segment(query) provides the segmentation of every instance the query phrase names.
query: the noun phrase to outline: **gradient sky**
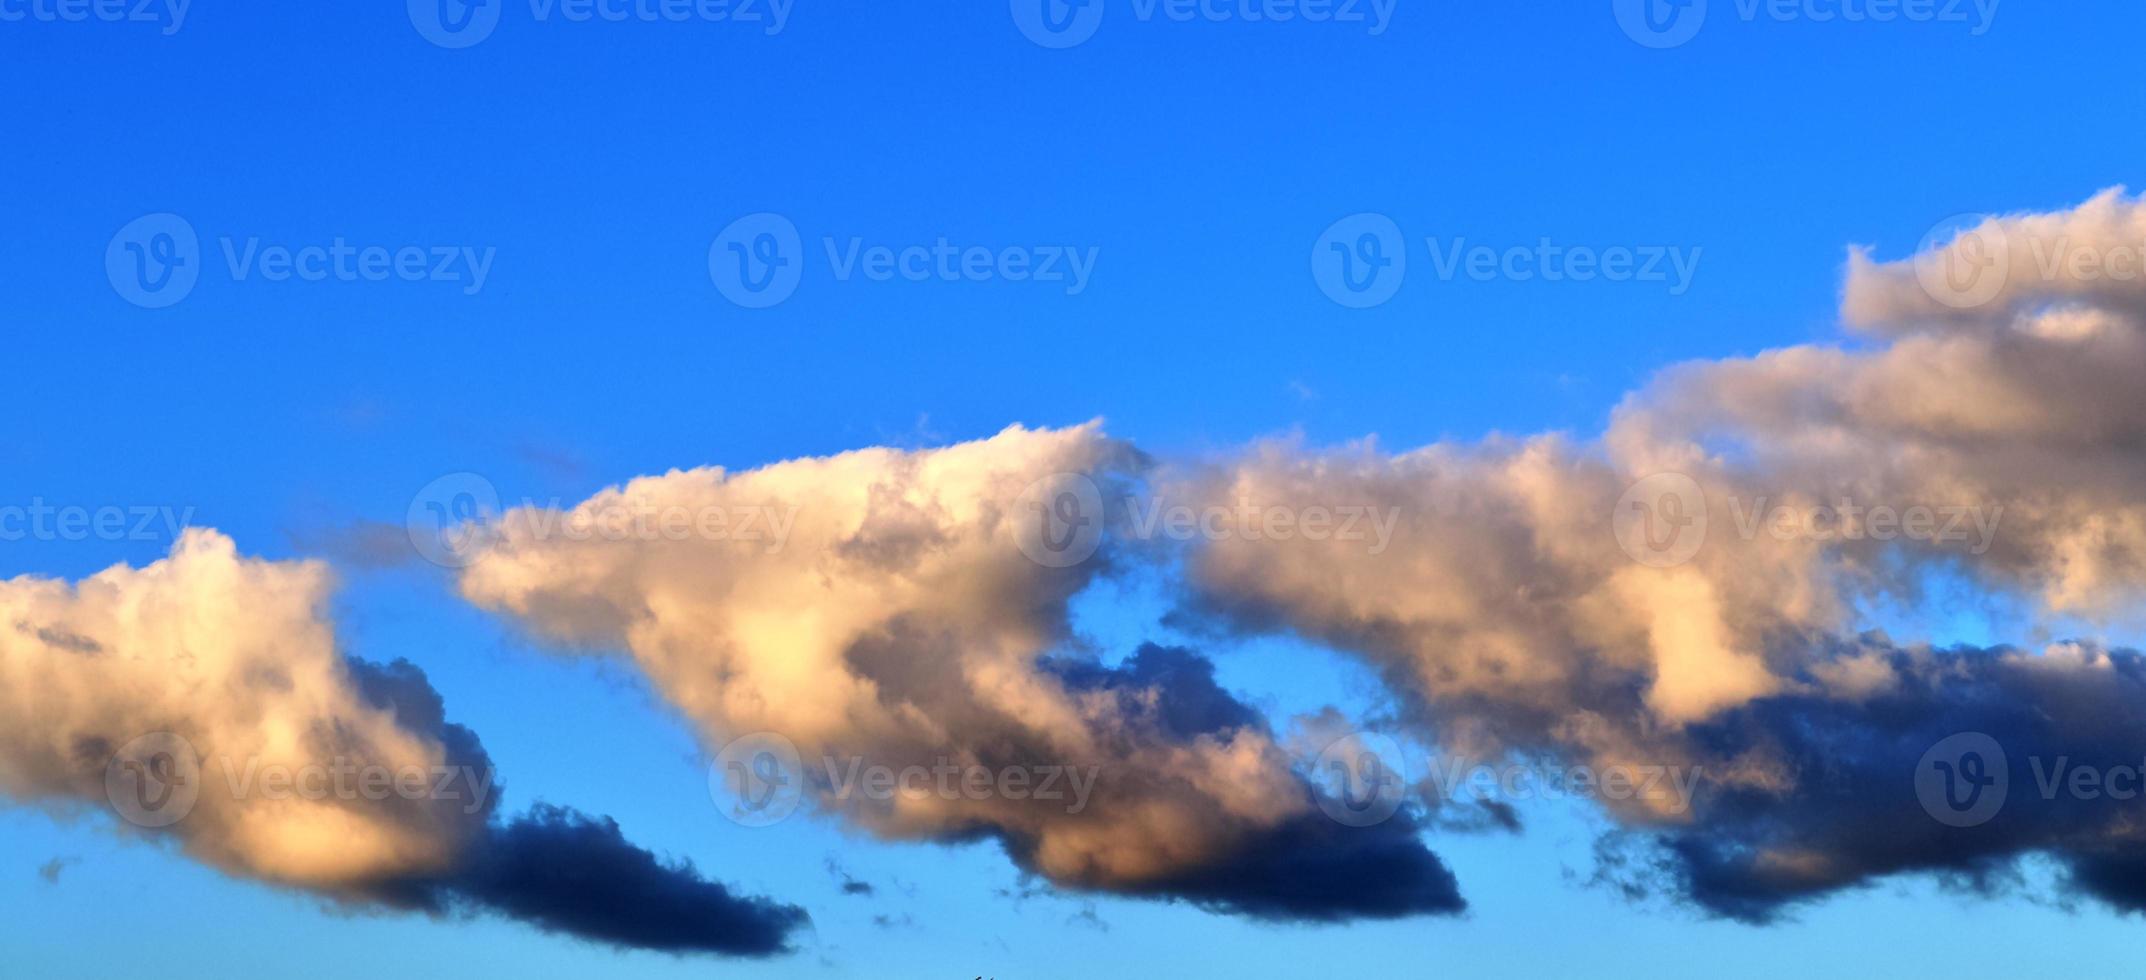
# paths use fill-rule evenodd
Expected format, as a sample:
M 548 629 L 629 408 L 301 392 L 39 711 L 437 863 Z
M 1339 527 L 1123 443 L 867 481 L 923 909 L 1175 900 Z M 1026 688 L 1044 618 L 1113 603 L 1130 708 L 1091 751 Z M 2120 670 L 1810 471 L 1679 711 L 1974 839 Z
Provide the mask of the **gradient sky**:
M 1610 4 L 1403 4 L 1377 37 L 1363 25 L 1142 20 L 1132 0 L 1109 0 L 1094 38 L 1063 51 L 1031 43 L 1002 4 L 796 5 L 785 25 L 539 21 L 517 0 L 484 42 L 455 51 L 428 43 L 399 4 L 196 6 L 168 37 L 157 24 L 0 20 L 0 263 L 9 381 L 0 387 L 0 503 L 172 508 L 270 558 L 305 557 L 353 521 L 401 522 L 414 494 L 442 474 L 480 472 L 511 498 L 578 500 L 626 477 L 706 464 L 743 467 L 869 445 L 923 446 L 1099 417 L 1150 452 L 1200 452 L 1295 429 L 1320 444 L 1374 435 L 1393 448 L 1496 432 L 1599 431 L 1618 399 L 1662 365 L 1832 337 L 1846 245 L 1901 258 L 1949 214 L 2066 206 L 2133 178 L 2146 138 L 2123 109 L 2140 90 L 2133 51 L 2146 11 L 2130 3 L 2001 4 L 1989 24 L 1747 20 L 1721 0 L 1689 43 L 1655 50 L 1625 35 Z M 2105 970 L 2135 945 L 2140 927 L 2100 910 L 1954 897 L 1911 878 L 1823 902 L 1769 928 L 1721 922 L 1582 885 L 1600 817 L 1577 805 L 1533 806 L 1525 837 L 1441 835 L 1431 842 L 1468 888 L 1467 916 L 1335 927 L 1259 925 L 1167 904 L 1061 894 L 1023 898 L 1017 869 L 993 848 L 874 843 L 806 815 L 757 830 L 730 824 L 711 801 L 696 740 L 627 665 L 560 660 L 454 595 L 441 570 L 347 565 L 335 612 L 353 653 L 418 662 L 499 763 L 509 808 L 566 800 L 615 816 L 632 838 L 733 884 L 807 906 L 816 925 L 793 957 L 718 963 L 593 948 L 505 922 L 352 915 L 116 838 L 96 821 L 0 810 L 0 974 L 218 976 L 304 965 L 310 975 L 912 976 L 1261 975 L 1403 971 L 1520 977 L 1573 969 L 1604 976 L 2061 974 Z M 216 240 L 451 246 L 497 250 L 481 291 L 446 282 L 234 282 Z M 1649 282 L 1440 281 L 1421 250 L 1425 237 L 1491 245 L 1660 246 L 1702 251 L 1688 292 Z M 1041 283 L 836 280 L 820 241 L 1074 247 L 1099 257 L 1084 291 Z M 1376 707 L 1370 674 L 1292 642 L 1211 647 L 1226 684 L 1272 712 Z M 1388 215 L 1412 243 L 1409 277 L 1390 303 L 1348 310 L 1322 295 L 1306 259 L 1329 224 L 1360 211 Z M 106 280 L 106 246 L 122 225 L 159 211 L 182 215 L 202 237 L 201 282 L 168 310 L 130 306 Z M 709 244 L 738 217 L 784 214 L 805 238 L 797 293 L 771 310 L 740 309 L 710 282 Z M 171 540 L 0 543 L 0 575 L 82 576 L 118 562 L 153 562 Z M 1174 638 L 1155 595 L 1111 590 L 1080 602 L 1081 623 L 1107 647 Z M 2008 623 L 1942 618 L 1899 622 L 1908 638 L 2002 640 Z M 844 896 L 830 860 L 877 891 Z M 37 869 L 69 857 L 56 886 Z

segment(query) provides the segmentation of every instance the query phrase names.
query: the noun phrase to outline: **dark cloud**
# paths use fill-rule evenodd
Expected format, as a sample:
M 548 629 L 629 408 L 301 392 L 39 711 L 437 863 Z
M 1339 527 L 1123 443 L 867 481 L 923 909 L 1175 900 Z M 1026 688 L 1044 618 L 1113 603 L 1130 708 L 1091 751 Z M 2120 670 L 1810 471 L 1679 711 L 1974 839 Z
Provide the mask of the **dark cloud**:
M 1884 655 L 1889 684 L 1859 701 L 1812 693 L 1762 698 L 1689 732 L 1711 763 L 1725 770 L 1739 759 L 1761 759 L 1794 779 L 1787 788 L 1714 782 L 1697 795 L 1690 825 L 1657 833 L 1654 856 L 1612 876 L 1633 893 L 1645 892 L 1649 876 L 1712 914 L 1755 923 L 1771 922 L 1804 902 L 1903 873 L 1928 873 L 1947 886 L 1980 893 L 2002 892 L 2017 880 L 2016 864 L 2023 856 L 2045 855 L 2067 870 L 2062 887 L 2120 910 L 2146 912 L 2146 793 L 2138 777 L 2146 755 L 2146 660 L 2130 650 L 2105 654 L 2061 648 L 2049 654 L 1963 648 L 1941 651 L 1895 649 Z M 2004 801 L 1985 822 L 1956 827 L 1938 818 L 1917 791 L 1917 774 L 1934 746 L 1959 733 L 1985 734 L 2003 751 Z M 2094 788 L 2081 793 L 2068 781 L 2079 771 L 2095 773 Z M 2104 786 L 2099 779 L 2108 773 L 2130 773 Z
M 805 910 L 763 898 L 740 896 L 721 884 L 702 878 L 690 862 L 666 862 L 625 839 L 614 821 L 540 803 L 529 814 L 496 829 L 463 874 L 439 885 L 453 902 L 524 921 L 548 931 L 620 947 L 674 953 L 705 953 L 753 957 L 790 952 L 789 934 L 810 922 Z
M 367 896 L 391 904 L 445 914 L 496 914 L 528 923 L 546 931 L 623 948 L 754 957 L 789 952 L 788 935 L 810 921 L 803 909 L 762 898 L 741 896 L 701 876 L 689 862 L 666 862 L 626 840 L 614 820 L 544 803 L 510 822 L 492 819 L 499 789 L 488 781 L 484 790 L 464 780 L 457 791 L 484 794 L 476 818 L 487 822 L 452 875 L 382 881 Z M 399 727 L 425 734 L 446 747 L 448 765 L 465 772 L 490 772 L 490 760 L 474 732 L 446 720 L 443 700 L 419 668 L 405 660 L 383 665 L 352 659 L 350 668 L 359 690 L 373 706 L 394 712 Z
M 829 856 L 826 861 L 826 867 L 830 875 L 835 879 L 842 894 L 853 896 L 873 896 L 877 889 L 869 883 L 858 879 L 839 863 L 835 857 Z
M 1358 919 L 1387 919 L 1430 914 L 1458 914 L 1467 908 L 1451 871 L 1417 839 L 1423 828 L 1405 808 L 1386 821 L 1369 827 L 1348 827 L 1315 810 L 1257 837 L 1227 860 L 1153 882 L 1135 895 L 1188 901 L 1207 909 L 1267 920 L 1334 923 Z
M 1241 835 L 1227 856 L 1139 882 L 1117 884 L 1109 890 L 1136 897 L 1186 901 L 1214 911 L 1270 920 L 1326 922 L 1456 913 L 1466 909 L 1451 871 L 1419 840 L 1424 828 L 1413 811 L 1403 808 L 1386 821 L 1367 827 L 1347 826 L 1327 816 L 1318 805 L 1321 789 L 1298 777 L 1306 809 L 1273 825 Z M 1072 690 L 1116 699 L 1132 737 L 1181 743 L 1246 728 L 1269 735 L 1265 717 L 1217 684 L 1212 662 L 1187 649 L 1145 644 L 1117 667 L 1081 661 L 1053 661 L 1045 666 Z M 1026 840 L 1006 836 L 1006 848 L 1024 868 L 1033 867 Z M 1099 793 L 1098 807 L 1112 802 Z

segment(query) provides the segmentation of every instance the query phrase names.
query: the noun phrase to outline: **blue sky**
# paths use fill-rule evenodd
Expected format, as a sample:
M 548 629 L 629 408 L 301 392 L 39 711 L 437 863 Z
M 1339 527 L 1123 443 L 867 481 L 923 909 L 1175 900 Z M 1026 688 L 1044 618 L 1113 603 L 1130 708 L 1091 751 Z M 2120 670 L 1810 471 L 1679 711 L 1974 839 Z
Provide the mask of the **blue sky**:
M 1198 454 L 1297 430 L 1316 444 L 1373 436 L 1395 448 L 1492 433 L 1599 432 L 1621 397 L 1665 364 L 1839 337 L 1834 314 L 1848 244 L 1902 258 L 1948 214 L 2067 206 L 2133 177 L 2146 138 L 2123 114 L 2146 10 L 2113 2 L 2001 5 L 1987 23 L 1780 20 L 1717 0 L 1691 41 L 1657 50 L 1624 33 L 1610 4 L 1401 5 L 1375 37 L 1365 24 L 1144 19 L 1133 0 L 1106 0 L 1094 37 L 1060 51 L 1031 42 L 1001 4 L 797 5 L 777 33 L 769 22 L 578 22 L 509 0 L 492 35 L 461 50 L 430 44 L 399 5 L 198 6 L 179 24 L 0 20 L 0 217 L 10 382 L 0 388 L 0 503 L 172 508 L 267 558 L 305 557 L 353 522 L 399 523 L 419 488 L 450 472 L 484 473 L 507 497 L 574 500 L 636 475 L 709 464 L 741 468 L 868 445 L 925 446 L 1095 418 L 1155 454 Z M 504 922 L 351 915 L 115 838 L 94 818 L 0 811 L 0 957 L 27 976 L 218 975 L 284 965 L 302 947 L 322 977 L 436 972 L 448 961 L 535 976 L 853 976 L 1336 973 L 1438 969 L 1503 977 L 1579 969 L 1611 976 L 1939 972 L 2050 974 L 2108 968 L 2137 929 L 2106 912 L 1956 898 L 1909 879 L 1827 901 L 1771 928 L 1719 922 L 1580 885 L 1601 818 L 1580 807 L 1540 806 L 1524 837 L 1442 835 L 1431 841 L 1469 891 L 1469 915 L 1336 927 L 1258 925 L 1180 906 L 1080 894 L 1013 899 L 1019 872 L 994 848 L 875 843 L 822 819 L 742 829 L 716 811 L 691 729 L 626 664 L 554 657 L 503 621 L 459 601 L 439 569 L 348 567 L 335 603 L 342 641 L 356 654 L 416 661 L 498 762 L 511 808 L 557 799 L 614 815 L 631 838 L 726 881 L 808 907 L 816 926 L 793 957 L 724 964 L 594 948 Z M 1424 242 L 1678 249 L 1698 257 L 1686 291 L 1662 283 L 1440 279 Z M 842 279 L 828 249 L 936 244 L 1073 251 L 1095 256 L 1083 288 L 1052 282 Z M 1274 712 L 1377 706 L 1370 674 L 1298 642 L 1251 640 L 1214 650 L 1224 684 Z M 413 247 L 490 255 L 484 281 L 275 281 L 225 259 L 247 244 Z M 1310 271 L 1315 241 L 1339 218 L 1387 215 L 1405 238 L 1411 266 L 1392 300 L 1363 311 L 1331 303 Z M 200 239 L 198 284 L 164 310 L 130 305 L 107 279 L 106 250 L 130 221 L 178 214 Z M 769 309 L 740 308 L 710 280 L 710 246 L 734 220 L 778 213 L 802 236 L 796 293 Z M 163 556 L 170 536 L 136 540 L 26 540 L 0 544 L 0 574 L 74 577 Z M 1173 638 L 1154 593 L 1084 599 L 1079 622 L 1111 647 Z M 878 894 L 842 896 L 830 857 Z M 36 872 L 54 857 L 75 858 L 54 886 Z

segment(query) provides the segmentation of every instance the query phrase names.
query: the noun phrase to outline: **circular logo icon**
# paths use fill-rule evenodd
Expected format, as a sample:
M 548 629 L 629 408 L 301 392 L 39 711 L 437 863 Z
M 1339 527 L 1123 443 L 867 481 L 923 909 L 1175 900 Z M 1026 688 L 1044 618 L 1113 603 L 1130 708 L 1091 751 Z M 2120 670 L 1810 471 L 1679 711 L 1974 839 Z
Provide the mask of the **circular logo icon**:
M 1642 564 L 1659 568 L 1680 565 L 1694 558 L 1705 541 L 1709 513 L 1703 491 L 1695 480 L 1680 473 L 1666 472 L 1650 475 L 1632 483 L 1616 502 L 1612 523 L 1617 542 L 1629 557 Z
M 498 541 L 497 520 L 502 511 L 500 496 L 491 482 L 481 475 L 466 472 L 447 475 L 429 483 L 413 498 L 406 515 L 406 527 L 412 544 L 424 559 L 444 568 L 467 568 L 482 559 Z
M 1923 238 L 1913 261 L 1917 278 L 1926 295 L 1954 309 L 1973 309 L 1989 304 L 2004 291 L 2011 274 L 2010 242 L 2002 226 L 1985 214 L 1959 214 L 1940 221 Z
M 1350 827 L 1368 827 L 1390 819 L 1403 803 L 1407 786 L 1401 766 L 1403 756 L 1397 741 L 1380 734 L 1360 731 L 1336 740 L 1323 749 L 1314 764 L 1313 777 L 1321 810 L 1332 819 Z
M 157 732 L 137 737 L 122 747 L 107 763 L 105 775 L 106 795 L 116 814 L 129 823 L 144 828 L 166 828 L 184 819 L 198 802 L 202 787 L 200 759 L 189 741 L 170 732 Z
M 2001 809 L 2008 793 L 2009 771 L 2006 755 L 1995 738 L 1978 731 L 1953 734 L 1934 744 L 1918 761 L 1914 774 L 1915 793 L 1924 810 L 1939 823 L 1958 828 L 1974 827 L 1990 821 Z
M 105 261 L 108 279 L 116 292 L 129 303 L 148 309 L 168 308 L 184 299 L 197 284 L 200 273 L 199 240 L 191 224 L 170 212 L 142 216 L 122 227 L 109 241 Z
M 752 827 L 765 827 L 786 819 L 801 805 L 804 789 L 804 772 L 797 748 L 787 737 L 767 731 L 740 737 L 722 748 L 710 766 L 709 791 L 718 808 L 736 823 Z
M 803 253 L 799 231 L 787 217 L 772 213 L 757 213 L 732 221 L 712 243 L 708 257 L 710 277 L 720 292 L 735 305 L 751 309 L 762 309 L 780 304 L 793 294 L 801 281 Z
M 1691 40 L 1702 27 L 1706 18 L 1708 0 L 1612 0 L 1617 21 L 1626 35 L 1643 46 L 1660 49 L 1677 47 Z
M 1101 543 L 1106 514 L 1101 493 L 1093 479 L 1078 473 L 1056 473 L 1031 482 L 1015 501 L 1015 533 L 1017 546 L 1031 560 L 1046 567 L 1063 568 L 1074 566 L 1094 555 Z
M 436 46 L 448 49 L 459 49 L 473 46 L 487 39 L 497 27 L 506 0 L 406 0 L 409 19 L 420 35 Z
M 1390 300 L 1400 287 L 1406 271 L 1406 247 L 1397 223 L 1383 214 L 1361 213 L 1341 219 L 1326 229 L 1315 242 L 1310 258 L 1314 281 L 1331 300 L 1347 308 L 1360 309 L 1374 307 Z
M 1105 0 L 1010 0 L 1011 14 L 1016 25 L 1024 36 L 1042 47 L 1053 49 L 1071 48 L 1087 41 L 1097 32 L 1103 18 Z

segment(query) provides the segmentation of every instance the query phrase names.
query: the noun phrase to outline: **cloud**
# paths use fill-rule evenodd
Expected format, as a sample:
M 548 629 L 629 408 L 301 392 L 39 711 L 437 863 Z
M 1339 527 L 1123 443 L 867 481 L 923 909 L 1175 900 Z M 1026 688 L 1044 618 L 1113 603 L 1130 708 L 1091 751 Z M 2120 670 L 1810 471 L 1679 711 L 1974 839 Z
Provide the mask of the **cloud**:
M 78 857 L 63 856 L 51 859 L 40 866 L 37 873 L 40 879 L 49 885 L 57 885 L 64 871 L 69 867 L 81 863 Z
M 450 902 L 465 902 L 478 910 L 506 915 L 548 931 L 623 947 L 664 952 L 760 956 L 790 952 L 789 935 L 810 921 L 802 909 L 760 898 L 738 896 L 723 885 L 703 879 L 689 863 L 666 863 L 624 839 L 615 821 L 539 804 L 527 815 L 497 828 L 456 877 L 439 884 Z
M 1872 605 L 1915 601 L 1932 572 L 1962 573 L 1991 595 L 2021 597 L 2032 614 L 2133 621 L 2146 571 L 2145 396 L 2135 377 L 2146 351 L 2146 207 L 2112 190 L 2071 211 L 1999 217 L 1898 263 L 1852 255 L 1842 317 L 1872 342 L 1852 347 L 1809 345 L 1671 368 L 1625 400 L 1598 441 L 1551 435 L 1389 452 L 1372 442 L 1324 450 L 1276 440 L 1237 454 L 1164 467 L 1157 492 L 1202 508 L 1274 508 L 1294 515 L 1351 505 L 1401 513 L 1392 541 L 1225 533 L 1189 541 L 1184 619 L 1248 633 L 1290 632 L 1362 657 L 1380 671 L 1423 736 L 1453 760 L 1543 760 L 1607 770 L 1658 765 L 1696 777 L 1695 792 L 1602 801 L 1650 852 L 1618 877 L 1637 894 L 1650 878 L 1719 915 L 1765 922 L 1798 903 L 1906 871 L 1991 889 L 2023 855 L 2049 855 L 2069 869 L 2068 887 L 2129 910 L 2146 894 L 2132 806 L 2019 797 L 1984 828 L 1948 827 L 1912 791 L 1920 755 L 1953 733 L 1976 730 L 2031 758 L 2108 768 L 2146 741 L 2125 718 L 2139 660 L 2133 653 L 1906 650 L 1860 630 Z M 1975 303 L 1927 270 L 1999 258 Z M 1697 516 L 1703 531 L 1685 553 L 1652 551 L 1632 534 L 1677 529 Z M 1900 516 L 1920 512 L 1938 523 L 1904 534 Z M 1669 512 L 1663 486 L 1687 488 Z M 1776 509 L 1808 520 L 1768 523 Z
M 504 915 L 595 941 L 660 950 L 760 954 L 782 950 L 784 933 L 804 920 L 799 910 L 732 895 L 681 865 L 665 865 L 623 841 L 611 822 L 545 806 L 513 822 L 498 821 L 491 763 L 475 732 L 447 720 L 443 701 L 421 670 L 404 660 L 381 665 L 343 655 L 324 615 L 331 583 L 322 564 L 242 559 L 230 538 L 200 528 L 186 533 L 165 560 L 140 569 L 118 566 L 74 584 L 28 577 L 0 583 L 0 657 L 0 796 L 70 814 L 107 810 L 122 831 L 173 844 L 190 857 L 233 875 L 312 892 L 346 904 Z M 621 899 L 631 897 L 633 922 L 621 921 Z
M 1036 506 L 1064 503 L 1035 491 L 1071 475 L 1114 496 L 1138 480 L 1148 460 L 1091 425 L 1061 430 L 1009 429 L 990 439 L 931 450 L 872 449 L 735 473 L 705 468 L 634 480 L 563 513 L 525 507 L 502 515 L 488 556 L 463 574 L 463 594 L 568 649 L 624 650 L 698 727 L 711 751 L 753 733 L 775 732 L 797 748 L 817 807 L 888 840 L 998 841 L 1020 866 L 1067 887 L 1178 901 L 1260 918 L 1317 920 L 1454 912 L 1463 907 L 1450 873 L 1417 839 L 1409 818 L 1362 830 L 1334 825 L 1259 715 L 1215 684 L 1210 663 L 1186 651 L 1144 646 L 1117 666 L 1067 655 L 1069 599 L 1109 570 L 1144 558 L 1113 546 L 1085 561 L 1038 559 Z M 983 772 L 994 789 L 859 794 L 844 773 L 866 769 Z M 605 514 L 681 515 L 682 534 L 566 534 L 558 529 L 601 525 Z M 788 520 L 781 543 L 730 533 L 756 512 Z
M 2135 829 L 2146 816 L 2146 800 L 2139 797 L 2146 719 L 2135 708 L 2146 695 L 2146 657 L 2065 644 L 2037 654 L 2008 649 L 1901 649 L 1865 638 L 1889 675 L 1884 690 L 1864 699 L 1844 699 L 1818 692 L 1758 700 L 1690 733 L 1708 760 L 1746 759 L 1782 775 L 1777 782 L 1716 785 L 1698 797 L 1691 822 L 1663 833 L 1661 870 L 1688 898 L 1717 915 L 1766 922 L 1797 904 L 1901 872 L 1925 872 L 1984 891 L 2000 888 L 2018 857 L 2040 854 L 2061 864 L 2073 889 L 2125 912 L 2146 911 L 2146 840 Z M 1945 791 L 1944 784 L 1917 785 L 1928 752 L 1944 753 L 1947 739 L 1984 736 L 2002 753 L 1987 764 L 2005 775 L 2000 807 L 1964 827 L 1936 819 L 1950 810 L 1920 793 Z M 2092 790 L 2072 781 L 2091 774 Z

